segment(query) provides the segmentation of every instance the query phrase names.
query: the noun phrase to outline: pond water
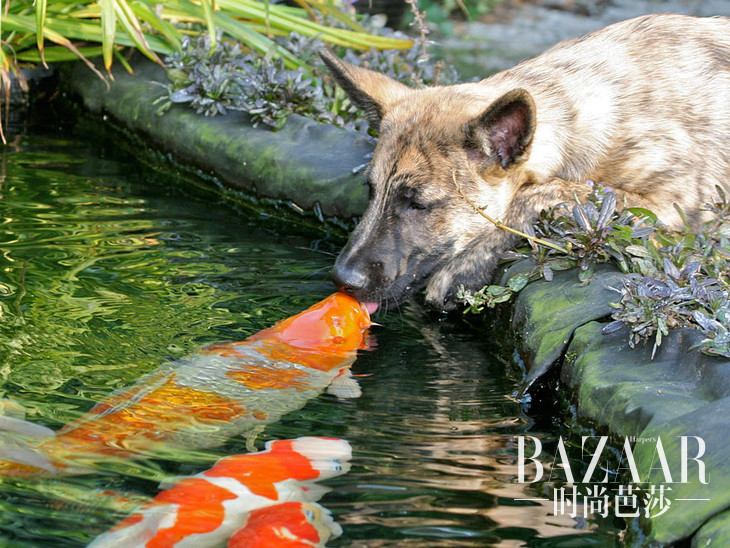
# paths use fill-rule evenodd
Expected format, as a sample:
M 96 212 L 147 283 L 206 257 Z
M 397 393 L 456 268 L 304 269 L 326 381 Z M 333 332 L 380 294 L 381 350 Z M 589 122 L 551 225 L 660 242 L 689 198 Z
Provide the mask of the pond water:
M 56 430 L 82 414 L 114 390 L 129 385 L 167 361 L 182 357 L 212 342 L 240 340 L 316 302 L 333 291 L 326 274 L 333 261 L 331 243 L 273 228 L 266 221 L 235 214 L 227 205 L 184 195 L 151 171 L 109 147 L 61 137 L 25 137 L 4 148 L 0 176 L 0 398 L 7 412 Z M 363 353 L 352 366 L 363 395 L 346 401 L 325 393 L 265 429 L 256 442 L 312 435 L 346 438 L 354 449 L 351 471 L 325 483 L 332 489 L 321 500 L 345 531 L 330 546 L 612 546 L 618 544 L 618 530 L 612 522 L 554 517 L 552 503 L 519 500 L 543 495 L 537 488 L 516 483 L 516 436 L 527 433 L 553 445 L 558 432 L 551 425 L 556 408 L 525 407 L 512 398 L 520 380 L 504 372 L 513 352 L 505 331 L 427 315 L 416 303 L 375 317 L 377 348 Z M 161 479 L 203 471 L 222 456 L 246 452 L 245 440 L 238 438 L 211 450 L 172 451 L 163 457 L 134 461 L 116 460 L 93 474 L 59 478 L 0 478 L 0 547 L 83 546 L 116 523 L 141 501 L 158 493 Z

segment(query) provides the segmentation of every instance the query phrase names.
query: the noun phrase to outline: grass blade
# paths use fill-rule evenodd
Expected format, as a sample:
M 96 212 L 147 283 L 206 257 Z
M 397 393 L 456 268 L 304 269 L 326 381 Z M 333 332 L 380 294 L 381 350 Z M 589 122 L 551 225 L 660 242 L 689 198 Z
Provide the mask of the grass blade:
M 147 3 L 141 0 L 135 0 L 129 4 L 138 18 L 148 24 L 151 28 L 160 33 L 173 49 L 179 50 L 181 46 L 181 40 L 182 36 L 179 30 L 173 25 L 162 17 L 162 10 L 160 10 L 160 14 L 154 12 Z M 162 9 L 162 5 L 157 5 Z
M 58 36 L 65 37 L 69 40 L 80 40 L 102 44 L 102 35 L 100 27 L 92 22 L 86 23 L 76 19 L 46 18 L 46 30 L 51 29 Z M 35 32 L 35 22 L 28 16 L 8 14 L 4 21 L 4 27 L 21 33 Z M 150 47 L 154 52 L 167 55 L 173 51 L 165 41 L 153 36 L 148 36 L 147 40 Z M 115 40 L 118 45 L 136 47 L 135 42 L 124 32 L 117 32 Z
M 329 27 L 292 14 L 287 10 L 279 10 L 277 5 L 271 5 L 268 16 L 259 2 L 251 0 L 219 0 L 220 7 L 232 15 L 258 23 L 265 23 L 268 17 L 269 23 L 273 27 L 291 32 L 295 32 L 307 36 L 318 36 L 324 41 L 337 45 L 363 50 L 373 47 L 384 49 L 409 49 L 414 43 L 410 40 L 406 40 L 375 36 L 370 34 Z
M 40 55 L 43 66 L 47 68 L 43 53 L 44 53 L 44 42 L 43 31 L 45 23 L 47 4 L 47 0 L 35 0 L 35 9 L 36 37 L 36 42 Z
M 348 14 L 342 11 L 335 6 L 325 2 L 313 2 L 306 0 L 299 0 L 298 3 L 304 3 L 319 11 L 325 15 L 330 16 L 344 24 L 354 31 L 362 33 L 367 33 L 368 31 L 353 18 Z
M 114 0 L 115 4 L 115 11 L 122 27 L 133 42 L 136 48 L 147 57 L 158 64 L 162 64 L 161 60 L 150 47 L 144 34 L 137 18 L 126 0 Z
M 231 36 L 239 40 L 260 53 L 266 55 L 269 51 L 274 51 L 281 56 L 286 66 L 290 69 L 305 66 L 306 64 L 287 50 L 266 37 L 255 31 L 244 23 L 235 19 L 219 13 L 216 16 L 216 21 L 219 27 Z
M 206 24 L 210 41 L 210 49 L 211 51 L 215 50 L 217 43 L 217 34 L 214 20 L 215 6 L 214 4 L 215 0 L 201 0 L 201 4 L 203 9 L 203 14 Z
M 134 71 L 130 64 L 127 60 L 120 52 L 119 48 L 115 47 L 113 51 L 116 58 L 121 65 L 126 69 L 129 74 L 134 74 Z
M 114 5 L 114 0 L 99 0 L 102 35 L 102 51 L 104 66 L 111 77 L 111 66 L 113 58 L 113 51 L 116 33 L 116 15 Z
M 45 48 L 44 52 L 44 56 L 47 61 L 51 63 L 73 61 L 78 60 L 78 55 L 64 46 L 50 46 Z M 15 58 L 19 61 L 38 63 L 40 61 L 40 56 L 37 49 L 28 49 L 17 54 Z M 102 46 L 91 46 L 89 47 L 79 47 L 78 51 L 87 58 L 97 57 L 102 55 Z

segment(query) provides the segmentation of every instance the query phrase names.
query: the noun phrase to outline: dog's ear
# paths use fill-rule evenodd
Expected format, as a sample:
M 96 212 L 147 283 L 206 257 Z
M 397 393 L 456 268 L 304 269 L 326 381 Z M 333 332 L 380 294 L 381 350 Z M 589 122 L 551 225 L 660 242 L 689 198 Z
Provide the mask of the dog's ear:
M 464 126 L 465 144 L 468 152 L 473 153 L 484 160 L 499 161 L 501 166 L 506 169 L 509 165 L 522 160 L 534 136 L 536 117 L 536 108 L 532 96 L 525 89 L 514 89 L 493 102 L 482 114 L 472 120 Z
M 321 49 L 318 53 L 337 82 L 343 89 L 355 105 L 366 113 L 369 123 L 374 129 L 379 130 L 380 122 L 390 106 L 412 91 L 408 87 L 382 74 L 350 64 L 343 61 L 326 49 Z

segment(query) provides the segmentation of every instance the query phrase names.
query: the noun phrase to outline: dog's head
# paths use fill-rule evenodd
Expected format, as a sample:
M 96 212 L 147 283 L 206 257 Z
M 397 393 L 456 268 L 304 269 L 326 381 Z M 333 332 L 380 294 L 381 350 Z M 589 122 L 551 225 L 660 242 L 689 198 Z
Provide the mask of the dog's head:
M 520 169 L 528 155 L 535 128 L 535 105 L 529 93 L 521 89 L 511 89 L 492 98 L 480 83 L 422 89 L 411 89 L 381 74 L 351 65 L 324 51 L 321 55 L 336 80 L 353 102 L 367 114 L 370 123 L 379 133 L 379 140 L 367 174 L 370 196 L 369 206 L 336 262 L 332 276 L 337 287 L 364 302 L 397 304 L 429 285 L 427 299 L 437 307 L 443 307 L 449 292 L 429 286 L 440 273 L 452 272 L 459 257 L 476 239 L 486 237 L 495 228 L 475 210 L 476 206 L 495 219 L 502 219 L 515 193 L 526 177 Z M 466 284 L 478 289 L 487 282 L 491 273 L 473 272 Z

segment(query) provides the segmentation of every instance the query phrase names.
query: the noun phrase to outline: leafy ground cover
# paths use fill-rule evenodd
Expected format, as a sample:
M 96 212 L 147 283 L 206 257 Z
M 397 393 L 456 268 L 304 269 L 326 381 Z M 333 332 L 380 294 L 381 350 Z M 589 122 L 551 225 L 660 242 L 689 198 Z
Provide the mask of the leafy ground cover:
M 184 38 L 179 49 L 171 53 L 165 60 L 170 78 L 167 96 L 161 99 L 160 113 L 164 113 L 174 103 L 187 103 L 199 113 L 211 116 L 237 110 L 247 113 L 255 126 L 262 123 L 273 129 L 280 129 L 290 114 L 297 113 L 319 121 L 366 133 L 367 127 L 362 114 L 350 102 L 342 90 L 334 84 L 317 53 L 325 44 L 324 37 L 294 33 L 274 38 L 274 43 L 292 53 L 302 64 L 295 67 L 288 66 L 285 58 L 273 54 L 274 50 L 262 54 L 238 42 L 225 41 L 220 35 L 214 40 L 211 34 Z M 417 37 L 413 39 L 403 32 L 385 27 L 382 17 L 358 16 L 358 27 L 383 42 L 409 46 L 396 48 L 382 48 L 376 40 L 367 48 L 354 48 L 349 45 L 330 41 L 327 45 L 348 62 L 375 70 L 411 86 L 455 83 L 458 79 L 457 71 L 441 62 L 434 62 L 428 51 L 430 31 L 425 12 L 419 10 L 416 0 L 409 0 L 412 22 Z M 348 22 L 338 20 L 330 22 L 335 27 L 344 26 Z
M 524 226 L 527 245 L 504 254 L 507 260 L 531 260 L 533 270 L 510 279 L 507 286 L 489 285 L 476 292 L 460 290 L 458 296 L 466 306 L 465 313 L 481 313 L 484 309 L 509 300 L 531 280 L 542 277 L 550 281 L 554 271 L 577 267 L 581 283 L 589 283 L 596 264 L 612 261 L 627 275 L 614 304 L 613 320 L 604 327 L 605 334 L 625 326 L 630 330 L 629 342 L 632 346 L 653 338 L 654 352 L 672 327 L 695 327 L 706 337 L 698 346 L 705 353 L 730 357 L 730 203 L 722 189 L 718 188 L 716 202 L 704 206 L 714 217 L 695 232 L 686 225 L 682 231 L 669 231 L 649 210 L 633 208 L 618 209 L 614 191 L 599 184 L 595 184 L 585 203 L 563 204 L 543 213 L 534 226 Z M 557 245 L 549 247 L 535 240 L 544 240 Z
M 331 81 L 322 61 L 316 53 L 324 44 L 321 39 L 294 34 L 278 41 L 286 42 L 288 48 L 300 59 L 304 60 L 310 69 L 288 68 L 282 58 L 251 52 L 237 43 L 219 40 L 217 48 L 211 49 L 210 35 L 204 34 L 196 38 L 184 38 L 180 52 L 173 52 L 166 60 L 170 78 L 167 95 L 161 99 L 160 113 L 164 112 L 174 103 L 187 103 L 199 113 L 210 116 L 236 110 L 246 112 L 254 125 L 263 124 L 274 129 L 280 128 L 291 113 L 298 113 L 319 121 L 362 132 L 366 132 L 367 124 L 362 115 L 349 101 L 342 90 Z M 379 50 L 372 48 L 364 52 L 356 52 L 351 49 L 337 48 L 344 59 L 353 64 L 382 72 L 409 85 L 440 84 L 453 83 L 458 79 L 454 70 L 437 63 L 428 62 L 420 45 L 416 44 L 405 50 Z M 406 35 L 385 28 L 369 27 L 374 31 L 404 40 Z

